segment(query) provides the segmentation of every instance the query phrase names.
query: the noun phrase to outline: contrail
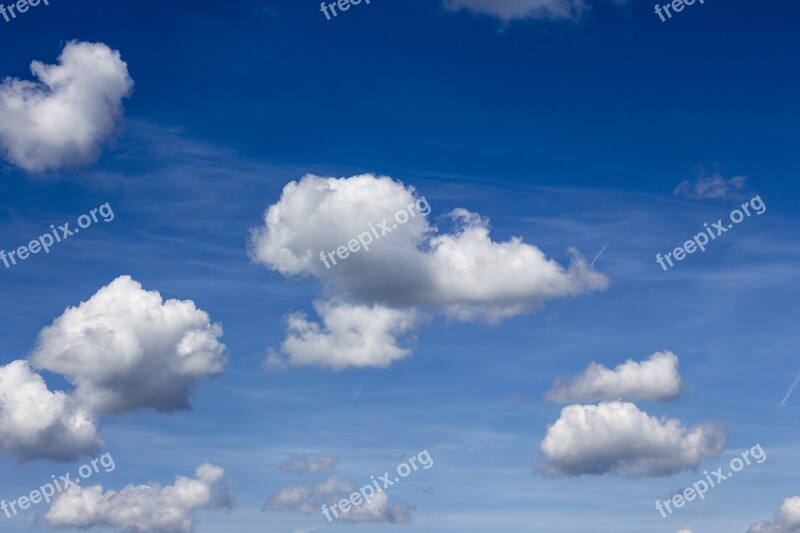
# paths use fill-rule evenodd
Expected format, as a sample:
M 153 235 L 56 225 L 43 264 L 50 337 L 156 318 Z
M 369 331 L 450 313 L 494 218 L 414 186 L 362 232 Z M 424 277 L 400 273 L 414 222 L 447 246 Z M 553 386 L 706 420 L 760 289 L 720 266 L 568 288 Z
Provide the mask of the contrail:
M 362 394 L 364 387 L 360 385 L 354 392 L 351 398 L 350 408 L 351 406 L 352 408 L 359 399 Z
M 551 321 L 556 319 L 567 306 L 572 302 L 573 296 L 570 296 L 566 302 L 552 315 L 548 319 L 547 324 L 549 329 Z M 602 248 L 595 257 L 591 263 L 590 267 L 594 267 L 595 262 L 597 261 L 604 252 L 610 243 L 609 240 Z
M 790 387 L 787 393 L 783 399 L 780 404 L 780 407 L 783 407 L 789 398 L 796 387 L 800 382 L 800 374 L 799 372 L 797 377 Z
M 603 253 L 606 249 L 610 243 L 610 241 L 608 241 L 603 247 L 600 251 L 595 257 L 591 263 L 592 268 L 593 267 L 595 263 Z

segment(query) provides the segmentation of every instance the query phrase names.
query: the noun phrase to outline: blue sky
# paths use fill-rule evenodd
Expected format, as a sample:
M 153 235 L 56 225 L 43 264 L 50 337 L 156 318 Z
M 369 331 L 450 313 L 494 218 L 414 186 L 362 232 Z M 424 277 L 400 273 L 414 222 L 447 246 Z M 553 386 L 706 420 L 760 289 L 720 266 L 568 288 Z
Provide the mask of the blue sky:
M 103 453 L 112 453 L 117 467 L 90 480 L 107 490 L 152 483 L 167 485 L 206 462 L 225 469 L 223 488 L 236 500 L 230 509 L 205 504 L 187 510 L 197 533 L 271 531 L 509 531 L 707 533 L 798 531 L 789 511 L 776 515 L 784 500 L 796 497 L 799 397 L 786 395 L 800 370 L 796 352 L 798 257 L 798 137 L 797 3 L 783 0 L 764 5 L 736 0 L 706 0 L 662 23 L 647 2 L 588 1 L 578 20 L 531 14 L 503 20 L 502 2 L 460 2 L 371 0 L 327 21 L 315 1 L 276 1 L 132 3 L 51 0 L 0 26 L 1 76 L 33 81 L 31 61 L 54 65 L 70 41 L 104 44 L 124 61 L 133 90 L 119 89 L 120 113 L 88 141 L 70 138 L 82 130 L 46 114 L 62 146 L 26 122 L 0 88 L 0 248 L 7 252 L 108 202 L 115 216 L 8 269 L 0 262 L 0 365 L 29 359 L 52 391 L 66 391 L 96 419 L 103 446 L 59 463 L 45 456 L 26 462 L 15 427 L 0 427 L 0 498 L 12 501 Z M 324 181 L 367 174 L 391 177 L 383 192 L 425 198 L 432 208 L 425 221 L 439 236 L 459 235 L 459 222 L 448 215 L 460 207 L 488 219 L 492 244 L 518 237 L 566 269 L 575 247 L 608 283 L 542 298 L 527 292 L 546 265 L 517 250 L 474 276 L 471 300 L 445 282 L 418 286 L 406 279 L 430 262 L 448 272 L 425 239 L 418 250 L 402 248 L 402 238 L 425 235 L 421 226 L 324 272 L 316 265 L 287 274 L 285 260 L 250 238 L 270 206 L 281 206 L 285 225 L 305 220 L 307 201 L 290 204 L 286 184 L 356 184 L 355 180 Z M 58 371 L 58 345 L 71 338 L 67 327 L 45 348 L 39 332 L 124 274 L 166 299 L 189 300 L 224 329 L 224 370 L 188 384 L 191 409 L 167 413 L 132 404 L 119 412 L 83 397 L 73 377 L 115 366 L 116 351 L 81 344 L 77 350 L 96 355 L 97 370 Z M 550 403 L 543 397 L 557 379 L 580 374 L 594 361 L 610 368 L 666 350 L 678 356 L 682 391 L 669 401 L 621 398 L 649 415 L 723 428 L 725 444 L 664 474 L 632 475 L 620 449 L 607 450 L 619 468 L 599 474 L 545 476 L 536 466 L 549 459 L 540 446 L 567 403 L 595 407 L 601 399 Z M 413 314 L 415 324 L 392 338 L 405 353 L 384 367 L 373 365 L 370 343 L 358 365 L 294 364 L 297 352 L 283 350 L 289 368 L 265 369 L 267 353 L 280 353 L 288 334 L 286 318 L 297 311 L 318 323 L 313 301 L 385 307 L 391 316 Z M 411 519 L 328 524 L 321 514 L 263 505 L 285 487 L 315 484 L 335 474 L 360 486 L 426 448 L 435 462 L 387 490 L 390 502 Z M 758 443 L 768 456 L 664 519 L 653 502 L 667 499 Z M 757 194 L 767 210 L 752 216 L 666 272 L 655 261 Z M 307 217 L 311 236 L 282 243 L 295 252 L 306 242 L 339 244 L 343 220 Z M 2 522 L 10 533 L 69 526 L 46 519 L 47 505 L 41 504 Z M 280 471 L 287 457 L 303 455 L 338 459 L 336 469 L 305 476 Z M 363 195 L 352 214 L 354 227 L 394 200 Z M 117 90 L 116 81 L 80 72 L 102 96 Z M 89 96 L 79 111 L 115 111 L 109 103 Z M 394 285 L 431 291 L 405 299 L 387 294 Z M 18 392 L 0 384 L 0 416 Z M 86 519 L 102 532 L 125 529 L 97 516 Z M 141 367 L 115 377 L 130 384 L 152 371 Z M 469 321 L 450 312 L 449 304 L 479 310 Z M 497 322 L 480 313 L 521 304 Z M 52 156 L 56 163 L 41 171 L 31 153 Z M 378 182 L 371 176 L 347 194 L 360 195 Z M 480 5 L 495 6 L 495 16 L 478 13 Z M 508 264 L 520 278 L 499 275 Z M 11 149 L 23 137 L 29 151 Z M 771 521 L 770 529 L 752 529 L 759 521 Z M 142 524 L 142 531 L 175 531 Z M 500 289 L 518 282 L 514 296 Z M 686 180 L 689 194 L 674 192 Z

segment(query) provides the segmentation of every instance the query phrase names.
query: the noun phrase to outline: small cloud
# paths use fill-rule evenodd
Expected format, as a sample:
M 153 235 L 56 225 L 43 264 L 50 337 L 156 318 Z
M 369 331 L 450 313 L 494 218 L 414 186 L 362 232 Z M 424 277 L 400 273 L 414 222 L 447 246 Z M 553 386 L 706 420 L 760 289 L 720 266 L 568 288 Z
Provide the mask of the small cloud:
M 407 523 L 411 520 L 411 514 L 414 508 L 410 506 L 398 506 L 389 504 L 388 495 L 384 492 L 379 492 L 361 505 L 353 507 L 347 512 L 342 513 L 341 520 L 352 523 L 361 523 L 365 522 L 376 523 L 402 524 Z
M 681 395 L 682 383 L 678 368 L 678 357 L 670 351 L 653 353 L 650 358 L 640 362 L 629 360 L 611 370 L 594 362 L 580 375 L 567 379 L 558 378 L 551 390 L 546 393 L 546 400 L 553 402 L 580 402 L 624 400 L 645 400 L 662 401 L 674 399 Z
M 794 497 L 786 498 L 777 513 L 774 521 L 764 521 L 756 523 L 750 526 L 747 533 L 795 533 L 800 531 L 800 497 L 796 496 Z
M 223 469 L 207 463 L 196 468 L 194 479 L 176 475 L 174 483 L 163 487 L 156 483 L 141 485 L 128 485 L 119 491 L 105 490 L 99 485 L 88 487 L 74 485 L 57 497 L 43 518 L 43 523 L 55 528 L 74 528 L 87 529 L 95 527 L 105 527 L 140 533 L 189 533 L 193 530 L 195 513 L 202 509 L 219 508 L 221 502 L 231 502 L 231 497 L 219 494 L 220 484 L 225 473 Z
M 322 319 L 322 323 L 309 321 L 303 313 L 294 313 L 288 317 L 288 334 L 278 350 L 269 349 L 266 364 L 269 369 L 285 368 L 290 365 L 301 366 L 311 365 L 326 366 L 336 370 L 341 370 L 348 367 L 388 367 L 396 360 L 410 355 L 411 350 L 400 345 L 400 338 L 412 331 L 418 321 L 417 313 L 412 310 L 399 310 L 379 305 L 367 306 L 330 301 L 314 303 L 317 313 Z
M 282 473 L 303 474 L 312 474 L 323 471 L 335 469 L 339 462 L 338 459 L 327 456 L 315 459 L 311 459 L 306 455 L 294 455 L 287 459 L 280 465 L 279 469 Z
M 560 476 L 619 474 L 635 477 L 648 477 L 665 476 L 696 467 L 702 459 L 720 454 L 726 440 L 726 431 L 721 423 L 705 423 L 688 428 L 676 419 L 658 418 L 641 411 L 633 403 L 603 402 L 598 405 L 572 405 L 564 408 L 559 419 L 549 427 L 541 447 L 547 459 L 537 467 L 546 474 Z
M 271 8 L 266 6 L 261 6 L 255 10 L 254 15 L 272 19 L 275 18 L 279 18 L 278 12 Z
M 513 394 L 506 398 L 506 404 L 508 407 L 512 407 L 523 401 L 525 399 L 524 395 L 520 394 Z
M 323 506 L 332 507 L 355 491 L 356 487 L 355 482 L 333 475 L 318 483 L 285 487 L 269 497 L 262 507 L 262 511 L 271 511 L 301 514 L 306 516 L 322 512 Z M 329 509 L 332 518 L 337 514 L 340 521 L 355 523 L 367 522 L 376 523 L 405 523 L 411 520 L 412 507 L 390 505 L 386 492 L 376 492 L 359 505 L 352 506 L 346 513 L 337 507 L 335 514 Z
M 747 176 L 736 176 L 727 180 L 718 173 L 705 177 L 698 177 L 693 183 L 686 179 L 678 185 L 673 192 L 673 195 L 698 200 L 710 199 L 717 200 L 738 200 L 743 198 L 746 190 Z

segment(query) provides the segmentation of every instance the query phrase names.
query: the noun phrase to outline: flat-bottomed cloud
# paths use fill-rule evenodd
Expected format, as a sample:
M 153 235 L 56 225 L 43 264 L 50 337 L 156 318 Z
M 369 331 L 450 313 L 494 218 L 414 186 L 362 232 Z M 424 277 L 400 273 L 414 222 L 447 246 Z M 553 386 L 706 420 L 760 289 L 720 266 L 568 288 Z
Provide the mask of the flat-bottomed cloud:
M 678 357 L 670 351 L 656 352 L 647 360 L 640 362 L 629 360 L 617 366 L 612 370 L 594 362 L 580 375 L 566 379 L 558 378 L 546 397 L 549 401 L 566 403 L 623 400 L 635 401 L 642 400 L 664 401 L 674 399 L 680 396 L 682 383 L 678 368 Z
M 164 486 L 154 483 L 143 485 L 129 485 L 118 491 L 106 490 L 100 485 L 88 487 L 72 486 L 55 499 L 42 521 L 47 525 L 59 528 L 77 528 L 110 527 L 138 533 L 191 533 L 194 528 L 194 515 L 198 510 L 219 507 L 219 503 L 231 500 L 219 487 L 224 474 L 223 468 L 206 463 L 196 468 L 195 479 L 177 475 L 173 484 Z
M 23 461 L 42 459 L 68 461 L 97 450 L 103 444 L 97 434 L 98 428 L 92 414 L 69 395 L 60 391 L 50 392 L 43 378 L 31 370 L 27 362 L 19 360 L 0 367 L 0 451 L 19 457 Z
M 695 467 L 702 459 L 720 454 L 726 441 L 724 425 L 717 423 L 706 423 L 687 428 L 677 419 L 656 418 L 640 410 L 632 403 L 604 402 L 597 405 L 572 405 L 564 408 L 559 419 L 550 427 L 540 446 L 547 459 L 538 466 L 543 472 L 556 476 L 619 474 L 631 476 L 665 476 Z
M 221 374 L 226 363 L 225 346 L 217 339 L 223 334 L 221 325 L 211 322 L 208 314 L 189 300 L 163 300 L 158 292 L 144 290 L 140 284 L 128 276 L 121 276 L 76 307 L 70 307 L 50 325 L 40 332 L 37 344 L 29 358 L 35 367 L 62 374 L 74 382 L 76 399 L 98 413 L 118 413 L 149 408 L 164 412 L 189 409 L 189 397 L 193 388 L 201 379 Z

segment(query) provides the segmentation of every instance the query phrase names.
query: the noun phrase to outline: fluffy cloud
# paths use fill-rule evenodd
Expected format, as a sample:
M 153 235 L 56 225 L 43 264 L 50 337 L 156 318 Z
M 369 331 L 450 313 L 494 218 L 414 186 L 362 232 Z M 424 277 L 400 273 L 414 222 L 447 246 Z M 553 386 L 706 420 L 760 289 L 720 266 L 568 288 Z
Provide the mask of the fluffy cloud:
M 750 526 L 747 533 L 796 533 L 800 532 L 800 497 L 795 496 L 785 499 L 777 513 L 775 520 L 770 522 L 759 522 Z
M 409 355 L 410 350 L 398 346 L 398 337 L 412 329 L 418 320 L 414 311 L 397 310 L 377 305 L 372 307 L 329 302 L 316 302 L 315 307 L 323 321 L 323 325 L 308 321 L 303 314 L 292 314 L 288 320 L 288 335 L 281 345 L 280 352 L 270 351 L 266 363 L 273 368 L 288 365 L 312 365 L 327 366 L 337 370 L 349 367 L 387 367 L 395 360 Z
M 353 265 L 376 265 L 385 266 L 392 261 L 399 260 L 406 264 L 418 259 L 420 253 L 418 247 L 431 229 L 422 211 L 428 211 L 422 204 L 420 210 L 416 206 L 417 196 L 414 189 L 386 177 L 363 175 L 339 179 L 306 175 L 301 180 L 288 183 L 284 188 L 279 202 L 269 207 L 265 214 L 265 225 L 252 231 L 251 254 L 255 259 L 285 275 L 310 274 L 325 280 L 335 280 L 351 292 L 359 293 L 363 284 L 373 291 L 379 290 L 382 273 L 363 281 L 354 280 L 360 270 Z M 367 253 L 362 250 L 328 269 L 319 258 L 320 252 L 334 250 L 385 220 L 393 226 L 395 214 L 406 210 L 413 205 L 415 215 L 395 228 L 379 231 L 380 239 L 376 239 Z M 388 299 L 401 297 L 403 291 L 399 290 L 380 295 Z M 393 282 L 399 274 L 395 268 L 386 273 Z M 409 277 L 404 284 L 404 289 L 413 280 Z
M 689 180 L 685 180 L 678 185 L 673 193 L 676 196 L 683 196 L 692 199 L 704 199 L 737 200 L 743 198 L 743 193 L 746 189 L 747 176 L 738 176 L 728 179 L 723 178 L 720 174 L 715 174 L 709 177 L 699 177 L 693 185 Z
M 195 511 L 219 506 L 220 502 L 231 501 L 227 494 L 220 492 L 220 483 L 224 475 L 224 469 L 208 464 L 202 464 L 195 472 L 195 479 L 177 475 L 174 483 L 163 487 L 156 483 L 144 485 L 129 485 L 118 492 L 112 490 L 104 491 L 103 486 L 82 487 L 74 485 L 57 497 L 42 520 L 51 527 L 71 527 L 85 529 L 93 527 L 106 527 L 123 529 L 140 533 L 192 533 Z
M 560 402 L 589 402 L 601 400 L 649 400 L 662 401 L 677 398 L 681 392 L 682 384 L 678 369 L 678 356 L 668 351 L 654 353 L 648 360 L 640 362 L 629 360 L 611 370 L 594 362 L 581 374 L 566 380 L 558 378 L 551 390 L 547 392 L 546 397 L 549 401 Z
M 552 475 L 600 475 L 608 473 L 636 476 L 659 476 L 668 475 L 696 466 L 704 458 L 719 454 L 726 441 L 725 431 L 721 424 L 707 422 L 687 429 L 679 420 L 651 417 L 631 403 L 611 402 L 597 405 L 572 405 L 564 408 L 559 419 L 548 428 L 548 433 L 540 445 L 547 459 L 541 466 L 542 470 Z
M 504 243 L 492 242 L 489 233 L 488 220 L 462 209 L 455 209 L 450 216 L 456 223 L 456 233 L 437 236 L 428 241 L 432 251 L 428 254 L 430 283 L 419 303 L 443 305 L 452 317 L 465 321 L 481 318 L 494 322 L 537 308 L 547 300 L 567 296 L 573 296 L 607 288 L 609 282 L 607 277 L 594 271 L 576 250 L 570 249 L 571 263 L 566 269 L 553 260 L 547 259 L 542 251 L 534 246 L 526 244 L 518 236 Z
M 384 492 L 378 492 L 367 501 L 357 506 L 352 507 L 346 512 L 340 514 L 340 519 L 345 522 L 358 523 L 365 522 L 398 524 L 410 522 L 413 508 L 406 506 L 394 506 L 389 504 L 388 495 Z
M 453 224 L 453 233 L 440 233 L 427 222 L 431 206 L 411 188 L 391 179 L 370 174 L 338 179 L 308 175 L 285 186 L 279 202 L 267 208 L 264 225 L 252 231 L 250 249 L 253 259 L 287 276 L 310 275 L 323 280 L 327 293 L 333 295 L 330 302 L 316 305 L 324 325 L 311 324 L 300 314 L 289 318 L 289 335 L 281 349 L 285 357 L 271 356 L 272 362 L 283 361 L 292 364 L 320 364 L 341 368 L 345 366 L 385 366 L 409 353 L 398 345 L 397 336 L 411 331 L 423 310 L 432 310 L 462 321 L 482 319 L 494 322 L 535 309 L 551 299 L 605 289 L 610 284 L 607 277 L 593 270 L 576 251 L 570 251 L 571 261 L 565 268 L 517 236 L 505 242 L 492 241 L 487 220 L 464 209 L 455 209 L 448 215 Z M 344 260 L 326 255 L 350 243 L 355 250 Z
M 544 255 L 542 251 L 515 238 L 503 243 L 493 242 L 489 235 L 488 221 L 463 209 L 456 209 L 449 215 L 455 224 L 455 233 L 437 235 L 425 216 L 431 210 L 426 200 L 417 197 L 415 190 L 389 178 L 366 175 L 336 179 L 308 175 L 299 181 L 286 184 L 279 202 L 269 207 L 265 215 L 265 225 L 252 231 L 251 254 L 257 261 L 286 275 L 310 274 L 328 283 L 332 289 L 356 301 L 382 304 L 394 307 L 428 305 L 448 308 L 461 318 L 504 318 L 538 307 L 546 300 L 607 288 L 608 278 L 592 270 L 577 254 L 567 269 Z M 328 268 L 320 258 L 320 252 L 332 251 L 385 222 L 388 231 L 381 230 L 367 252 L 362 249 Z M 397 213 L 414 212 L 405 224 L 394 224 Z
M 693 531 L 688 529 L 682 529 L 677 532 L 678 533 L 693 533 Z
M 35 172 L 91 163 L 97 159 L 104 144 L 113 137 L 123 115 L 121 100 L 130 94 L 133 84 L 127 69 L 118 52 L 101 43 L 73 42 L 67 44 L 58 59 L 58 65 L 47 65 L 37 61 L 31 63 L 31 72 L 39 80 L 35 82 L 11 78 L 5 79 L 0 86 L 0 149 L 8 161 L 26 170 Z
M 285 487 L 270 497 L 261 509 L 282 512 L 290 512 L 307 515 L 319 513 L 323 504 L 330 507 L 347 497 L 356 490 L 355 482 L 333 475 L 318 483 Z M 351 507 L 349 511 L 343 514 L 337 506 L 337 511 L 340 520 L 353 523 L 368 522 L 404 523 L 410 521 L 412 508 L 391 505 L 385 492 L 378 492 L 360 505 Z
M 312 474 L 326 470 L 332 470 L 337 466 L 339 461 L 335 458 L 327 456 L 315 459 L 311 459 L 306 455 L 294 455 L 281 463 L 279 470 L 284 473 L 305 474 Z
M 444 7 L 450 11 L 466 10 L 479 15 L 486 15 L 494 17 L 506 22 L 517 19 L 576 20 L 590 8 L 588 0 L 444 0 Z M 618 4 L 624 4 L 627 0 L 612 0 Z
M 40 332 L 37 344 L 29 359 L 34 366 L 67 376 L 75 385 L 74 397 L 97 413 L 117 413 L 146 408 L 167 412 L 189 408 L 189 395 L 196 383 L 203 378 L 220 374 L 225 366 L 224 347 L 218 340 L 222 333 L 221 325 L 211 323 L 207 313 L 198 309 L 192 301 L 163 300 L 157 291 L 144 291 L 140 284 L 127 276 L 121 276 L 76 307 L 70 307 L 51 325 Z
M 0 451 L 14 455 L 24 461 L 42 459 L 69 461 L 82 454 L 91 454 L 102 444 L 97 434 L 97 425 L 89 412 L 75 402 L 73 398 L 63 392 L 50 392 L 43 378 L 33 372 L 26 361 L 16 361 L 0 368 Z

